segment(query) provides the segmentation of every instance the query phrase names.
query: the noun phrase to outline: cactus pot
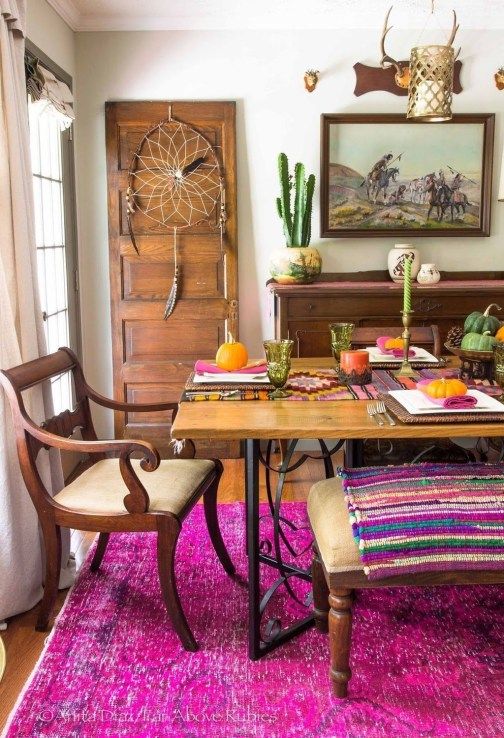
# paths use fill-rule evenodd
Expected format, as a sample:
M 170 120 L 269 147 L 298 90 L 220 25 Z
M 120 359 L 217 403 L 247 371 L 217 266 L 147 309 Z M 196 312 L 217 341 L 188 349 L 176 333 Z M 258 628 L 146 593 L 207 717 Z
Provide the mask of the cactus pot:
M 313 282 L 316 277 L 321 273 L 322 265 L 322 260 L 319 252 L 315 247 L 308 246 L 304 247 L 284 247 L 276 249 L 272 255 L 270 263 L 270 274 L 275 281 L 281 284 L 307 284 Z

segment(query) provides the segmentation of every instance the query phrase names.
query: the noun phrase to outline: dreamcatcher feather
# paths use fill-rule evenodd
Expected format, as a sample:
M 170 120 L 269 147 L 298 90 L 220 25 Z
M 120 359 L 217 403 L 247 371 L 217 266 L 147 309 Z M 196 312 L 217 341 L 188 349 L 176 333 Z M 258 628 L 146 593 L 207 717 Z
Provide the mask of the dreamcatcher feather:
M 141 140 L 132 158 L 128 174 L 127 203 L 127 223 L 132 244 L 139 255 L 134 229 L 135 214 L 139 212 L 162 227 L 173 232 L 174 274 L 164 313 L 165 321 L 173 312 L 181 290 L 182 270 L 179 262 L 177 232 L 206 222 L 210 226 L 217 206 L 220 201 L 220 210 L 217 227 L 220 231 L 222 255 L 226 218 L 224 181 L 219 162 L 214 149 L 206 137 L 190 126 L 172 118 L 170 109 L 169 118 L 160 122 L 147 131 Z

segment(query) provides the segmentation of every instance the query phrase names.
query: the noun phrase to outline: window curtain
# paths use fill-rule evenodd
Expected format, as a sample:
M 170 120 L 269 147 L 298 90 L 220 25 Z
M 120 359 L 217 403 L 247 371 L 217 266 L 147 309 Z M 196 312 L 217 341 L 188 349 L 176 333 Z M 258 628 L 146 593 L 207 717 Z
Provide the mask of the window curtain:
M 0 368 L 7 368 L 36 358 L 46 353 L 43 326 L 38 294 L 32 180 L 30 161 L 27 101 L 24 69 L 26 0 L 0 0 L 0 324 Z M 43 576 L 43 554 L 36 513 L 22 479 L 18 461 L 8 402 L 0 389 L 0 621 L 34 606 L 41 599 Z M 58 491 L 63 483 L 59 456 L 42 451 L 39 455 L 39 472 L 48 489 Z M 53 414 L 49 388 L 45 388 L 45 397 L 39 387 L 26 393 L 27 410 L 36 423 Z M 71 582 L 71 573 L 65 570 L 60 584 L 67 587 Z M 68 533 L 63 550 L 63 563 L 68 561 Z
M 29 93 L 32 104 L 38 114 L 47 111 L 57 118 L 62 130 L 69 128 L 75 118 L 73 107 L 73 95 L 67 84 L 60 80 L 37 59 L 33 58 L 25 58 L 27 92 Z

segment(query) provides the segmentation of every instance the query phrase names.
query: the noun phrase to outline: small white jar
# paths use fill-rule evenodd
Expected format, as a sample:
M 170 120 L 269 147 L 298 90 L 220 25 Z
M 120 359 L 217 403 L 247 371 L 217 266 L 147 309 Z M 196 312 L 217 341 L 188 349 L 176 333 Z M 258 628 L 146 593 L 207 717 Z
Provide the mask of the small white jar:
M 441 276 L 439 271 L 434 263 L 426 263 L 421 265 L 417 276 L 417 280 L 419 284 L 427 285 L 430 284 L 435 284 L 440 281 Z

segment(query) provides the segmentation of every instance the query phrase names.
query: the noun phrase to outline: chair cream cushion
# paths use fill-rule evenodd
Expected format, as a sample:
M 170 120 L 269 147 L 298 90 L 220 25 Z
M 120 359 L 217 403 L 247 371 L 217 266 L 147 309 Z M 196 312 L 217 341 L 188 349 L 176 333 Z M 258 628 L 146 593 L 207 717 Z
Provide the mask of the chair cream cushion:
M 319 482 L 312 486 L 308 499 L 308 515 L 322 561 L 327 572 L 332 573 L 363 570 L 358 548 L 352 532 L 347 505 L 344 498 L 341 479 L 337 477 Z
M 153 472 L 146 472 L 141 469 L 139 460 L 133 459 L 132 465 L 135 472 L 147 491 L 150 499 L 149 511 L 165 511 L 179 515 L 193 496 L 194 491 L 214 468 L 214 462 L 210 460 L 196 459 L 178 459 L 161 461 L 158 469 Z M 123 500 L 128 491 L 120 472 L 118 458 L 100 460 L 81 474 L 78 478 L 61 490 L 54 498 L 57 503 L 72 510 L 101 515 L 127 513 Z

